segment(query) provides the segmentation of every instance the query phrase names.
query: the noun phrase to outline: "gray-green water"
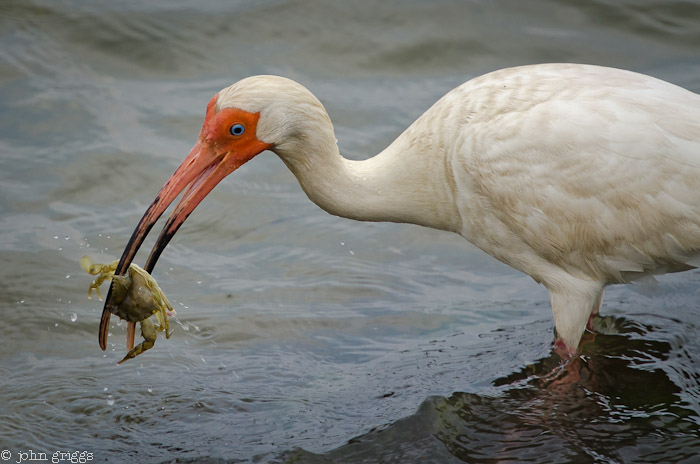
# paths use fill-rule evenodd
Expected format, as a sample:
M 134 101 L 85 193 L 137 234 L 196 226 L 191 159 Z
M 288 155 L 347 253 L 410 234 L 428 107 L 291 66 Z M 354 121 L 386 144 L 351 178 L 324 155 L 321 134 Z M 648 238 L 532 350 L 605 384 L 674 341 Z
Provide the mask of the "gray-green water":
M 223 182 L 194 213 L 162 256 L 154 274 L 179 311 L 174 336 L 135 360 L 116 367 L 124 351 L 125 325 L 113 323 L 106 354 L 96 345 L 101 302 L 86 299 L 89 279 L 77 262 L 86 253 L 99 263 L 117 258 L 144 209 L 195 142 L 208 99 L 221 88 L 247 75 L 277 73 L 301 81 L 323 101 L 334 121 L 342 153 L 356 160 L 378 152 L 443 93 L 465 80 L 497 68 L 536 62 L 567 61 L 609 65 L 648 73 L 700 93 L 700 1 L 464 1 L 408 2 L 5 0 L 0 3 L 0 449 L 14 463 L 25 453 L 89 452 L 95 462 L 441 462 L 700 462 L 700 329 L 698 304 L 699 272 L 662 277 L 658 286 L 618 286 L 607 290 L 603 313 L 613 316 L 611 334 L 598 336 L 580 361 L 552 374 L 559 361 L 551 352 L 553 322 L 546 292 L 530 279 L 487 257 L 457 236 L 407 225 L 358 223 L 329 216 L 310 203 L 282 162 L 270 153 L 262 155 Z

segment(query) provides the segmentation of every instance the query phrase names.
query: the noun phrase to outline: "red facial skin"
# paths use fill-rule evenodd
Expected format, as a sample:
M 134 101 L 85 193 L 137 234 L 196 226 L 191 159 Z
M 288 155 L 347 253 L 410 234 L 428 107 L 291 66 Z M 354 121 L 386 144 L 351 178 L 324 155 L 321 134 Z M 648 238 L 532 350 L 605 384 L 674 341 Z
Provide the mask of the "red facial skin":
M 189 215 L 204 198 L 222 179 L 261 152 L 271 147 L 271 144 L 259 140 L 256 136 L 257 123 L 260 115 L 235 108 L 225 108 L 216 112 L 217 94 L 209 102 L 204 122 L 198 140 L 189 154 L 163 186 L 135 229 L 125 249 L 115 272 L 116 275 L 123 275 L 133 260 L 139 248 L 156 221 L 180 193 L 185 190 L 184 194 L 173 210 L 154 247 L 144 267 L 147 272 L 151 273 L 159 256 L 172 237 Z M 111 286 L 105 302 L 99 330 L 99 343 L 102 350 L 106 350 L 106 340 L 111 312 L 129 321 L 127 331 L 127 350 L 132 349 L 134 341 L 135 322 L 111 300 Z M 230 130 L 236 124 L 242 124 L 245 130 L 239 135 L 232 134 Z

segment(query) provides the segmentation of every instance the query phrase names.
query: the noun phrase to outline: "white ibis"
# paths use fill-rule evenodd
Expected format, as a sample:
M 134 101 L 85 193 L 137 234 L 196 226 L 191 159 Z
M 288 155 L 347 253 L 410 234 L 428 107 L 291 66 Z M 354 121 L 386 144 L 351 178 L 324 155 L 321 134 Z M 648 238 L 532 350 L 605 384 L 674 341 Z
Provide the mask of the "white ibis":
M 575 355 L 589 318 L 599 312 L 605 285 L 623 283 L 648 275 L 688 270 L 700 265 L 700 95 L 643 74 L 603 67 L 572 64 L 545 64 L 505 69 L 475 78 L 447 93 L 382 152 L 361 162 L 341 157 L 331 121 L 321 102 L 301 84 L 275 75 L 245 78 L 215 95 L 208 104 L 203 126 L 194 148 L 162 188 L 136 228 L 116 270 L 123 275 L 151 227 L 181 191 L 186 190 L 171 215 L 145 265 L 150 273 L 162 251 L 185 219 L 220 180 L 266 149 L 275 152 L 293 173 L 309 198 L 330 214 L 358 220 L 409 223 L 455 232 L 492 256 L 532 277 L 549 289 L 557 336 L 555 345 L 567 356 Z M 110 311 L 114 310 L 108 295 L 100 329 L 100 345 L 104 350 Z

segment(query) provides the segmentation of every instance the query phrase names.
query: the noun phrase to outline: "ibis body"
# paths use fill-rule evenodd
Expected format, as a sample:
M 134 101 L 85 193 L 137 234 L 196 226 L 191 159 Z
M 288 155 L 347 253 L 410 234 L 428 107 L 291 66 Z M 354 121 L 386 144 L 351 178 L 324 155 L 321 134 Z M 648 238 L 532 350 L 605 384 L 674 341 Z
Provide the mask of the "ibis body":
M 444 95 L 382 152 L 363 161 L 349 160 L 340 155 L 331 121 L 321 102 L 301 84 L 275 75 L 245 78 L 215 95 L 209 104 L 200 136 L 192 152 L 163 187 L 137 227 L 116 271 L 123 274 L 155 221 L 183 189 L 185 193 L 173 211 L 145 266 L 149 273 L 173 234 L 206 194 L 224 177 L 265 149 L 275 152 L 295 175 L 307 196 L 328 213 L 357 220 L 411 223 L 457 233 L 482 250 L 543 284 L 550 294 L 559 347 L 574 355 L 590 317 L 598 313 L 605 285 L 624 283 L 649 275 L 688 270 L 700 265 L 700 95 L 643 74 L 598 66 L 569 64 L 542 64 L 499 70 L 471 80 Z M 108 296 L 101 326 L 102 347 L 110 314 L 110 301 Z

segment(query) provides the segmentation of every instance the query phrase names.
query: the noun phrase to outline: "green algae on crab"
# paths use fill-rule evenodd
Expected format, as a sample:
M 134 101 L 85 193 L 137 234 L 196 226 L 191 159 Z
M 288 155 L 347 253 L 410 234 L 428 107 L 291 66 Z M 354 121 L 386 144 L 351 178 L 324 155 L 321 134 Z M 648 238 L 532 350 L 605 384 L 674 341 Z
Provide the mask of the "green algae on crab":
M 130 350 L 127 354 L 118 364 L 133 358 L 154 346 L 157 336 L 157 332 L 165 332 L 166 339 L 171 336 L 168 317 L 176 313 L 169 301 L 152 276 L 137 264 L 131 264 L 125 275 L 113 275 L 119 261 L 116 260 L 108 264 L 94 264 L 89 257 L 83 256 L 80 262 L 83 269 L 89 274 L 97 276 L 90 285 L 87 297 L 91 298 L 93 289 L 102 300 L 99 290 L 100 285 L 106 280 L 111 280 L 113 284 L 112 293 L 115 301 L 118 305 L 115 314 L 129 322 L 139 322 L 141 326 L 141 331 L 144 341 Z M 158 322 L 157 327 L 150 319 L 154 314 Z

